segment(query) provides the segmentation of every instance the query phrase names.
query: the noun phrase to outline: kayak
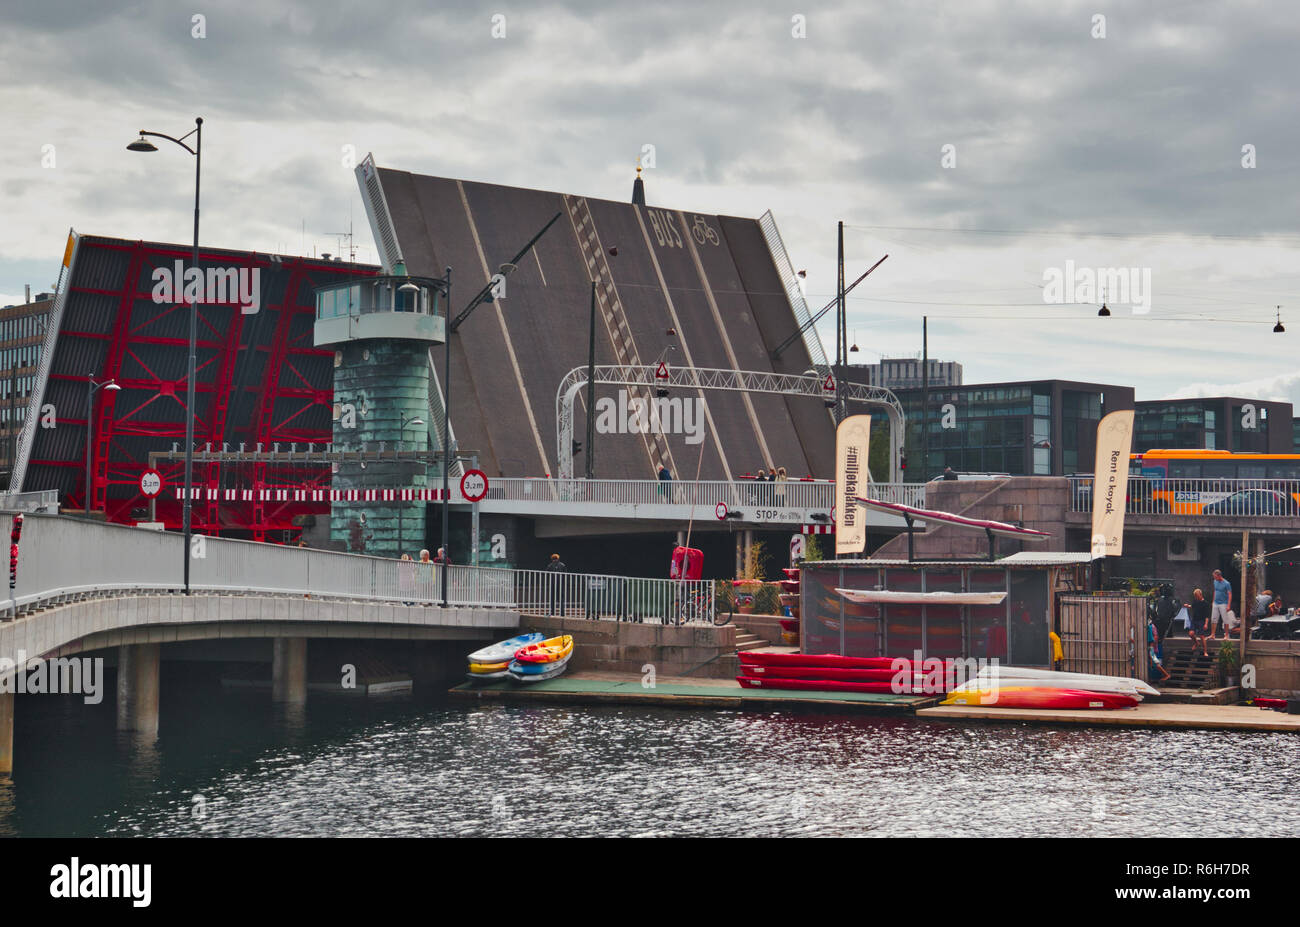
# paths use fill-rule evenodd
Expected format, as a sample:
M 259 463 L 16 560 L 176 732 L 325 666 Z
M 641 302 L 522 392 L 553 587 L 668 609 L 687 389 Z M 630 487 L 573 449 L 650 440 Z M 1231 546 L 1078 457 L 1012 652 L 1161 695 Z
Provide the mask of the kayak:
M 868 682 L 880 681 L 888 682 L 901 675 L 904 680 L 910 679 L 917 682 L 924 678 L 924 674 L 895 673 L 889 669 L 881 668 L 825 667 L 770 667 L 754 665 L 746 665 L 742 663 L 742 673 L 753 678 L 819 679 L 828 680 Z
M 512 668 L 508 673 L 509 678 L 513 681 L 520 683 L 532 683 L 554 678 L 564 673 L 567 668 L 567 660 L 559 663 L 543 664 L 545 671 L 537 673 L 516 672 L 514 668 L 522 665 L 516 662 L 512 664 Z
M 1160 691 L 1147 683 L 1134 678 L 1005 666 L 983 667 L 977 675 L 977 680 L 998 680 L 999 684 L 1006 685 L 1008 680 L 1021 685 L 1047 685 L 1091 691 L 1116 692 L 1136 692 L 1142 695 L 1160 695 Z
M 966 705 L 987 707 L 1033 709 L 1112 709 L 1136 707 L 1141 699 L 1138 695 L 1114 692 L 1097 692 L 1051 686 L 1000 686 L 995 692 L 963 691 L 953 691 L 940 705 Z
M 489 664 L 508 662 L 515 657 L 516 653 L 526 646 L 544 641 L 545 635 L 539 632 L 520 635 L 512 638 L 489 646 L 469 654 L 467 659 L 470 663 Z
M 797 631 L 799 627 L 799 618 L 784 618 L 780 620 L 781 629 L 787 631 Z
M 569 635 L 563 635 L 535 643 L 531 643 L 517 652 L 514 657 L 517 662 L 524 663 L 551 663 L 571 654 L 574 646 L 573 638 Z
M 825 666 L 832 667 L 891 668 L 895 658 L 887 657 L 851 657 L 832 654 L 793 654 L 746 651 L 740 654 L 741 663 L 766 666 Z
M 508 670 L 500 670 L 502 671 L 489 673 L 475 673 L 473 672 L 467 673 L 467 678 L 471 681 L 476 682 L 506 678 L 509 674 Z
M 570 656 L 566 656 L 558 660 L 546 663 L 524 663 L 517 660 L 510 663 L 508 667 L 509 671 L 513 673 L 529 675 L 539 675 L 564 666 L 569 662 Z
M 999 605 L 1007 596 L 1007 592 L 924 592 L 877 590 L 855 590 L 837 587 L 835 591 L 849 601 L 861 604 L 919 604 L 942 605 Z
M 502 672 L 508 669 L 510 660 L 494 663 L 485 663 L 471 662 L 469 665 L 469 674 L 486 674 Z
M 854 681 L 799 679 L 775 677 L 767 677 L 759 678 L 742 675 L 735 677 L 741 686 L 748 689 L 764 688 L 769 689 L 816 691 L 836 691 L 878 693 L 894 693 L 891 684 L 886 681 Z

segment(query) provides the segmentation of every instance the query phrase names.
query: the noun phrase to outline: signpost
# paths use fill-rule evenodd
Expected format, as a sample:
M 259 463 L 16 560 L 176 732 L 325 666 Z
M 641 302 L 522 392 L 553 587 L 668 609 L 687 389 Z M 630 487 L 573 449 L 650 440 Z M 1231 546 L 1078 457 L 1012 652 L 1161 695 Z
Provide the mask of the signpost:
M 141 491 L 150 501 L 150 522 L 156 521 L 156 499 L 163 487 L 163 480 L 161 475 L 156 469 L 148 469 L 142 473 L 139 483 Z
M 483 471 L 476 469 L 465 470 L 460 482 L 460 487 L 462 495 L 466 500 L 472 503 L 478 502 L 487 496 L 488 489 L 488 480 L 486 475 Z
M 728 508 L 724 502 L 719 502 L 715 508 L 715 514 L 718 520 L 724 520 L 728 513 Z

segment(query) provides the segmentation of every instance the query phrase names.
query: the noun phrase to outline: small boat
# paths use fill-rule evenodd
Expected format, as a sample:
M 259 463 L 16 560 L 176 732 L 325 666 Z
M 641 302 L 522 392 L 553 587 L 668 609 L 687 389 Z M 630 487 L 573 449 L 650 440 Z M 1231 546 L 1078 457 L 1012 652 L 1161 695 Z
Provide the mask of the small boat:
M 567 668 L 567 659 L 562 662 L 555 662 L 548 664 L 535 664 L 544 668 L 544 672 L 527 672 L 521 671 L 526 664 L 521 664 L 516 661 L 512 663 L 508 675 L 511 680 L 520 683 L 534 683 L 557 677 L 565 672 Z
M 740 654 L 740 663 L 767 666 L 806 666 L 855 667 L 869 668 L 874 667 L 892 668 L 894 661 L 892 657 L 852 657 L 833 654 L 792 654 L 756 651 L 745 651 Z
M 494 663 L 485 663 L 471 662 L 469 665 L 469 674 L 489 674 L 503 672 L 507 670 L 511 661 L 510 660 Z
M 780 620 L 781 628 L 786 631 L 793 631 L 797 632 L 799 628 L 799 618 L 784 618 Z
M 995 680 L 1001 685 L 1043 685 L 1091 691 L 1114 692 L 1135 692 L 1141 695 L 1160 695 L 1160 691 L 1142 680 L 1128 677 L 1086 674 L 1042 669 L 1002 666 L 980 668 L 975 680 L 965 683 L 967 687 L 978 687 L 980 680 Z
M 558 660 L 545 663 L 527 663 L 516 660 L 507 665 L 510 672 L 529 675 L 539 675 L 559 667 L 566 666 L 570 659 L 569 655 Z
M 539 632 L 534 632 L 517 636 L 481 649 L 469 654 L 467 659 L 471 664 L 475 663 L 484 664 L 507 663 L 514 658 L 517 652 L 526 646 L 544 641 L 545 635 Z
M 790 666 L 774 667 L 748 665 L 741 663 L 741 674 L 755 678 L 813 679 L 841 681 L 866 682 L 890 682 L 900 675 L 904 681 L 920 684 L 924 679 L 924 674 L 903 672 L 897 673 L 885 668 L 819 667 L 794 667 Z
M 574 646 L 573 638 L 569 635 L 563 635 L 527 645 L 518 651 L 514 656 L 515 661 L 521 663 L 551 663 L 567 657 L 572 653 Z
M 798 580 L 800 577 L 800 568 L 781 568 L 787 579 Z
M 466 674 L 468 679 L 473 682 L 479 682 L 502 679 L 510 675 L 507 669 L 490 673 L 479 673 L 471 672 Z
M 966 705 L 984 707 L 1032 709 L 1115 709 L 1136 707 L 1141 699 L 1136 693 L 1098 692 L 1050 686 L 1023 685 L 1019 686 L 1004 686 L 992 691 L 953 691 L 940 705 Z
M 840 692 L 861 692 L 879 694 L 893 694 L 893 689 L 889 681 L 849 681 L 814 679 L 798 679 L 766 676 L 761 678 L 742 675 L 735 677 L 743 688 L 754 689 L 762 688 L 769 689 Z

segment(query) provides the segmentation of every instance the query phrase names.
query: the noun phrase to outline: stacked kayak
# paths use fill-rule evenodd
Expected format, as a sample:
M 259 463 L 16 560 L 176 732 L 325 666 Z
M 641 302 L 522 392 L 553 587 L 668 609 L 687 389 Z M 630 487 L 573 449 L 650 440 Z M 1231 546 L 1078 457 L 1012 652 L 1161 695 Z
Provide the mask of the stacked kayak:
M 774 689 L 879 693 L 901 693 L 926 691 L 924 674 L 908 660 L 902 669 L 895 669 L 896 660 L 889 657 L 846 657 L 832 654 L 814 655 L 743 651 L 738 654 L 741 666 L 737 681 L 743 688 L 756 689 L 763 688 Z
M 528 633 L 489 646 L 469 654 L 467 658 L 469 664 L 468 679 L 477 682 L 507 678 L 510 664 L 520 650 L 530 645 L 542 642 L 544 637 L 543 633 Z
M 977 678 L 955 688 L 941 704 L 987 707 L 1042 709 L 1111 709 L 1136 707 L 1145 695 L 1159 695 L 1158 691 L 1145 682 L 1130 678 L 1000 666 L 982 669 Z
M 572 636 L 565 635 L 531 643 L 519 650 L 509 664 L 507 670 L 509 678 L 516 682 L 525 683 L 533 683 L 557 677 L 564 672 L 573 653 L 574 643 Z
M 786 580 L 781 583 L 782 591 L 779 597 L 780 604 L 786 611 L 788 617 L 781 619 L 782 639 L 786 645 L 799 645 L 800 587 L 800 570 L 796 568 L 783 568 Z

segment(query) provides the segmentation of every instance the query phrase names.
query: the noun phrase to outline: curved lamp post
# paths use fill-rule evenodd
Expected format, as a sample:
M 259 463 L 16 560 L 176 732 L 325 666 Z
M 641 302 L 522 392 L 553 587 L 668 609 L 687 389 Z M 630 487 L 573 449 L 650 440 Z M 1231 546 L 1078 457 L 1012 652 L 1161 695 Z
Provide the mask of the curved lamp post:
M 189 302 L 189 349 L 187 373 L 186 426 L 183 511 L 184 559 L 183 575 L 185 594 L 190 595 L 191 503 L 193 479 L 193 457 L 195 410 L 197 303 Z M 140 130 L 140 138 L 126 146 L 128 150 L 138 152 L 154 152 L 158 150 L 146 137 L 158 137 L 175 143 L 196 157 L 194 222 L 191 266 L 198 272 L 198 248 L 200 208 L 201 134 L 203 119 L 197 116 L 195 129 L 179 138 L 161 133 Z M 195 135 L 195 145 L 192 149 L 184 140 Z

